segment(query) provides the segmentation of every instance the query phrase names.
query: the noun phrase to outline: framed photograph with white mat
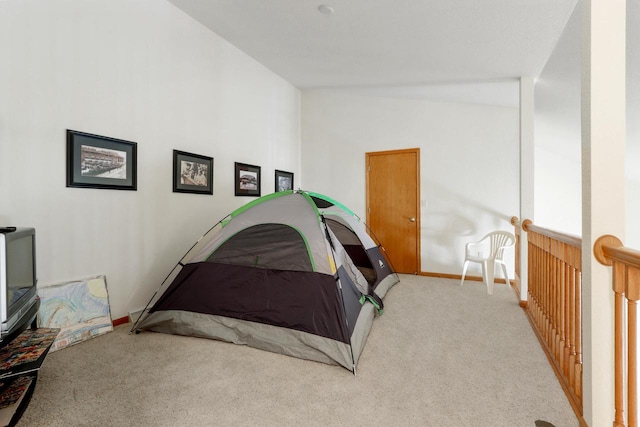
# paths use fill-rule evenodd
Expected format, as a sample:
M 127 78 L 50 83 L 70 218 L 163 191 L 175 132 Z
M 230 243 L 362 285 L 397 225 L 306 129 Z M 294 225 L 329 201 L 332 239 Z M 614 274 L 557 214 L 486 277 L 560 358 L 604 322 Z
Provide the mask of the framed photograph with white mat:
M 67 130 L 67 187 L 131 190 L 135 191 L 137 187 L 137 144 L 133 142 L 71 130 Z
M 275 170 L 275 192 L 285 191 L 289 191 L 293 190 L 294 186 L 294 173 L 280 170 Z
M 261 193 L 261 167 L 259 166 L 235 162 L 235 196 L 255 196 L 260 197 Z
M 173 150 L 173 192 L 204 194 L 213 195 L 213 166 L 214 158 L 177 150 Z

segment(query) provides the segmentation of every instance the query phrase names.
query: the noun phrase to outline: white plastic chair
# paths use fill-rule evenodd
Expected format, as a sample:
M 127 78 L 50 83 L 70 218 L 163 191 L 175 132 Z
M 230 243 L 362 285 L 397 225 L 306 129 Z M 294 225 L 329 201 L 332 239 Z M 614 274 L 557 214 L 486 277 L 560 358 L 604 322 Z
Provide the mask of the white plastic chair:
M 482 239 L 476 242 L 470 242 L 465 245 L 465 258 L 460 286 L 464 285 L 463 284 L 467 269 L 470 262 L 480 263 L 482 265 L 483 281 L 487 286 L 488 294 L 492 295 L 494 290 L 495 268 L 498 263 L 501 266 L 507 285 L 510 285 L 506 265 L 503 258 L 505 250 L 515 245 L 515 237 L 512 233 L 505 231 L 493 231 L 484 236 Z

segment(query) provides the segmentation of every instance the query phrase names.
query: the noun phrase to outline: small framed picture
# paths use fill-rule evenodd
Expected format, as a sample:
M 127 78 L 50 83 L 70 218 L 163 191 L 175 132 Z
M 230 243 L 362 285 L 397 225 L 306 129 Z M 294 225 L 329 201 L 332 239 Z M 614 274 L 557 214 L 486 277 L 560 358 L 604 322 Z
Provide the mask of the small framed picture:
M 294 186 L 294 175 L 292 172 L 288 172 L 279 170 L 275 170 L 275 192 L 286 191 L 293 190 Z
M 67 187 L 96 188 L 100 189 L 137 190 L 137 144 L 133 142 L 71 130 L 67 130 Z
M 235 196 L 255 196 L 259 197 L 261 194 L 261 170 L 260 166 L 246 164 L 235 162 Z
M 209 157 L 177 150 L 173 150 L 173 192 L 204 194 L 213 195 L 213 158 Z

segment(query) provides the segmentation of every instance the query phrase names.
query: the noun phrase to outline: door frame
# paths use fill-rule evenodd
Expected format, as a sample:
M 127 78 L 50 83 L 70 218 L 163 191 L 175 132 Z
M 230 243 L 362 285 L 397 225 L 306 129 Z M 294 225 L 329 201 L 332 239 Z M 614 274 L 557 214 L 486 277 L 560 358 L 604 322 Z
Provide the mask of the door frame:
M 420 179 L 421 175 L 420 166 L 421 162 L 420 155 L 420 148 L 410 148 L 408 149 L 404 149 L 370 152 L 365 152 L 365 172 L 366 176 L 365 181 L 366 203 L 366 223 L 370 225 L 370 215 L 371 211 L 370 202 L 370 185 L 369 181 L 370 177 L 369 173 L 370 169 L 370 156 L 389 155 L 407 153 L 416 153 L 416 204 L 415 208 L 416 216 L 416 254 L 417 258 L 416 263 L 416 274 L 422 274 L 421 259 L 421 198 Z M 375 241 L 379 244 L 382 242 Z

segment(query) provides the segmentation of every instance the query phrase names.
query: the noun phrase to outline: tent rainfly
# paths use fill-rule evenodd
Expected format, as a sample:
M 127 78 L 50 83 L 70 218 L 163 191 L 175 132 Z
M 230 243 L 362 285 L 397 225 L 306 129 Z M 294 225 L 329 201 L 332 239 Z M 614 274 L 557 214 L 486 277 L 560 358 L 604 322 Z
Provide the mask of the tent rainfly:
M 303 191 L 283 191 L 259 198 L 231 213 L 199 239 L 167 277 L 132 328 L 134 332 L 151 331 L 216 339 L 325 363 L 341 365 L 354 373 L 377 311 L 382 312 L 382 298 L 398 280 L 380 248 L 367 233 L 365 226 L 355 214 L 343 205 L 324 195 Z

